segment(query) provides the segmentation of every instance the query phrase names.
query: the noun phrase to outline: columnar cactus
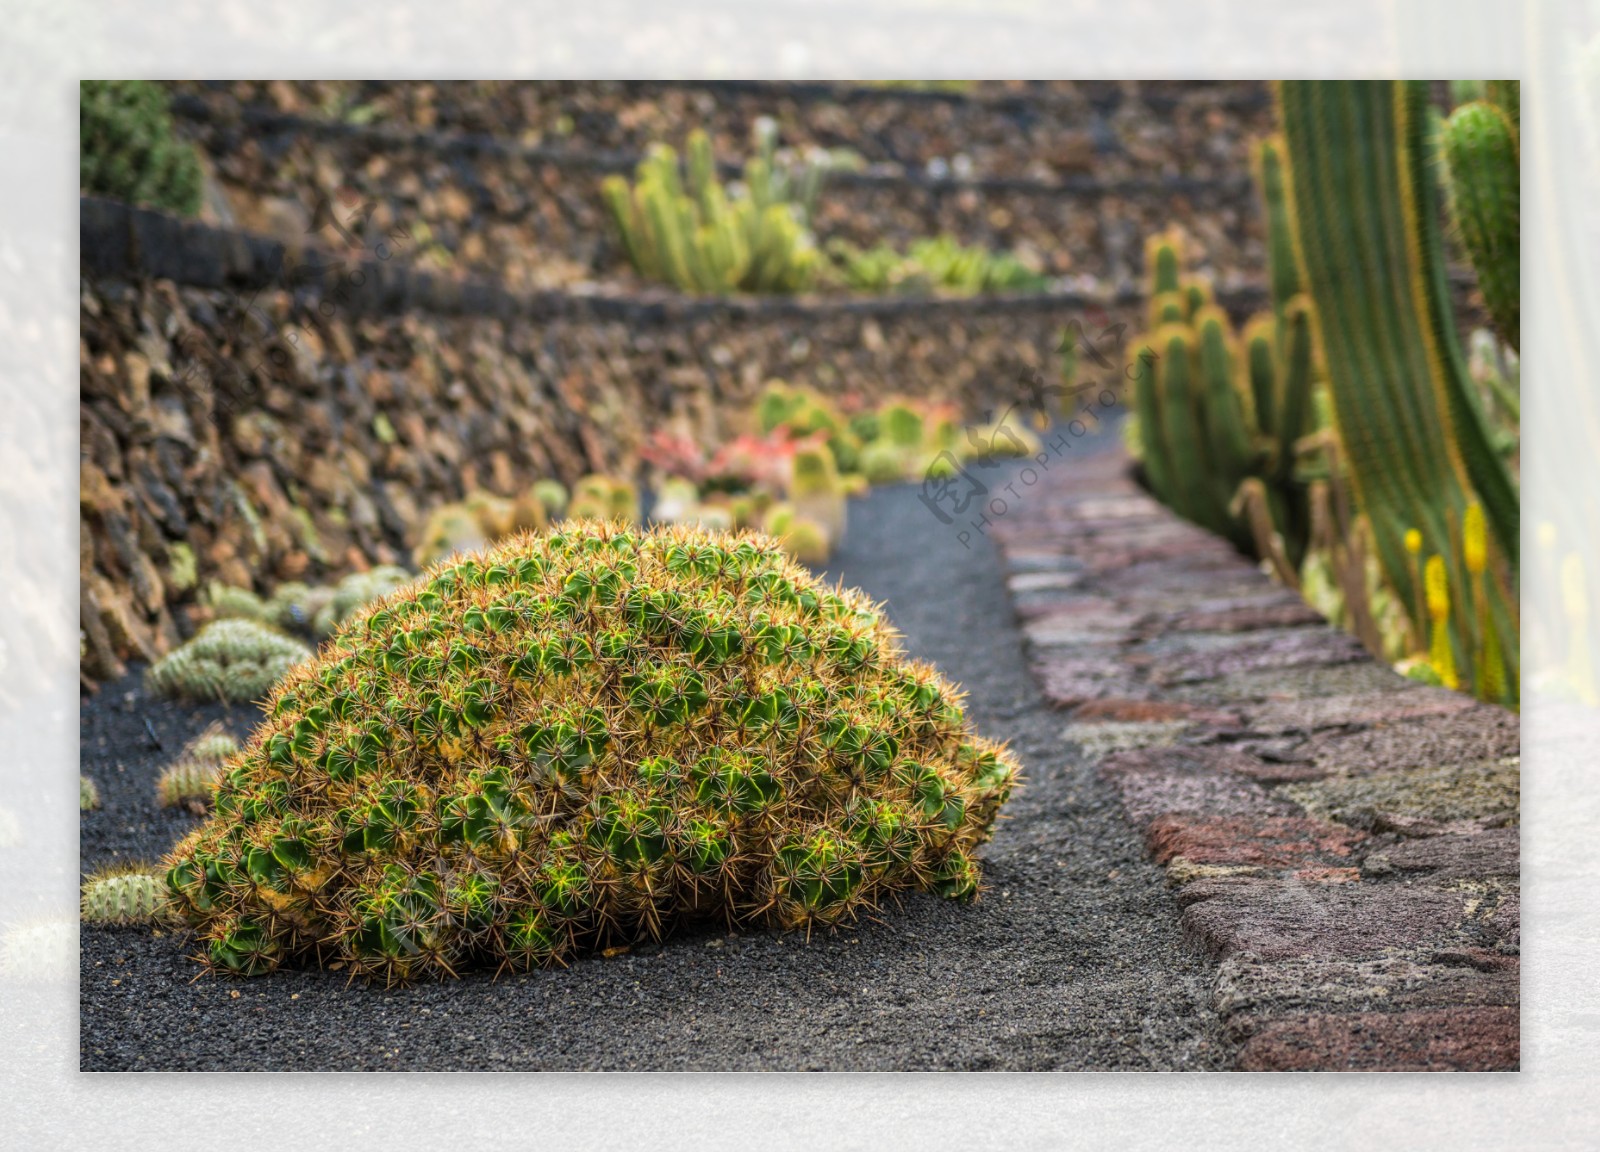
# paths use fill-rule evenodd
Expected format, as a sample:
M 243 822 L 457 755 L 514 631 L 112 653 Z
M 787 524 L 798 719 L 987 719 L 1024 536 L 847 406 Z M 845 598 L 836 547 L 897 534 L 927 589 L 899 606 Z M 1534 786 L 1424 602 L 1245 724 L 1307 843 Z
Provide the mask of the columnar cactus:
M 607 177 L 601 190 L 630 262 L 641 274 L 692 292 L 795 292 L 809 286 L 822 261 L 804 225 L 822 173 L 819 165 L 809 165 L 795 178 L 779 169 L 773 147 L 774 130 L 764 123 L 755 129 L 757 151 L 744 168 L 744 196 L 732 197 L 716 180 L 709 138 L 702 129 L 689 134 L 687 172 L 682 172 L 676 151 L 663 144 L 654 145 L 639 165 L 633 187 L 621 176 Z
M 1485 304 L 1501 338 L 1514 349 L 1520 349 L 1520 167 L 1518 134 L 1510 117 L 1499 106 L 1485 101 L 1473 101 L 1453 111 L 1440 133 L 1450 213 L 1474 267 Z
M 340 961 L 383 981 L 453 974 L 468 966 L 539 966 L 562 962 L 589 947 L 661 936 L 682 922 L 708 919 L 792 928 L 849 919 L 899 888 L 970 899 L 980 883 L 975 857 L 1017 775 L 1010 754 L 965 727 L 958 692 L 931 668 L 902 658 L 892 629 L 859 593 L 829 590 L 783 556 L 770 538 L 580 522 L 455 561 L 365 611 L 277 689 L 264 722 L 218 786 L 215 815 L 169 854 L 166 880 L 176 911 L 199 932 L 214 966 L 250 974 L 290 961 Z
M 1385 579 L 1408 607 L 1418 600 L 1404 534 L 1418 529 L 1430 554 L 1455 560 L 1467 505 L 1481 503 L 1487 536 L 1486 617 L 1471 603 L 1472 583 L 1449 574 L 1461 612 L 1458 641 L 1469 655 L 1485 643 L 1471 622 L 1481 618 L 1501 634 L 1494 643 L 1507 662 L 1515 661 L 1519 506 L 1515 482 L 1488 435 L 1458 341 L 1446 279 L 1426 86 L 1422 83 L 1283 81 L 1277 88 L 1296 241 L 1316 315 L 1341 451 L 1356 499 L 1369 525 Z M 1436 619 L 1413 621 L 1419 635 Z M 1516 677 L 1506 687 L 1514 700 Z

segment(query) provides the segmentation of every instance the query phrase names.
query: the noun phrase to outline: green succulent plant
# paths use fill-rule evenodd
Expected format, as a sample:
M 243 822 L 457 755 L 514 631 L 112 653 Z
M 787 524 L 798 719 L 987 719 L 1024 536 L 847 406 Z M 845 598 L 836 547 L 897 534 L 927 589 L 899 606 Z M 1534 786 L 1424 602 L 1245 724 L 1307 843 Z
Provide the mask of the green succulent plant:
M 275 691 L 265 720 L 218 785 L 214 815 L 174 849 L 164 864 L 174 910 L 198 932 L 214 967 L 259 974 L 285 962 L 342 962 L 361 975 L 388 981 L 455 974 L 472 965 L 527 967 L 560 963 L 587 949 L 665 935 L 681 923 L 707 920 L 788 928 L 836 923 L 905 888 L 970 899 L 978 889 L 976 853 L 1017 777 L 1010 754 L 967 729 L 958 692 L 931 667 L 907 660 L 877 608 L 856 592 L 828 589 L 788 559 L 770 538 L 676 526 L 643 532 L 618 523 L 572 522 L 448 564 L 364 611 Z
M 216 784 L 220 778 L 223 765 L 238 749 L 238 743 L 219 722 L 213 722 L 206 730 L 185 745 L 178 758 L 160 774 L 157 784 L 157 801 L 164 807 L 172 807 L 191 802 L 209 803 Z
M 754 128 L 756 152 L 744 165 L 742 190 L 737 194 L 718 182 L 708 134 L 697 128 L 687 139 L 684 165 L 670 145 L 654 144 L 638 166 L 633 186 L 616 174 L 602 181 L 602 195 L 631 265 L 642 274 L 689 292 L 720 294 L 729 292 L 794 293 L 809 287 L 822 263 L 806 226 L 826 165 L 822 158 L 789 169 L 779 162 L 775 149 L 776 127 L 765 119 Z
M 134 866 L 101 870 L 83 881 L 80 894 L 80 916 L 82 921 L 95 924 L 146 924 L 166 917 L 170 909 L 169 893 L 162 877 Z
M 166 91 L 156 83 L 140 80 L 85 80 L 80 83 L 80 187 L 84 193 L 151 205 L 183 215 L 194 215 L 200 208 L 203 176 L 194 147 L 175 136 Z
M 311 656 L 308 646 L 254 620 L 231 618 L 209 622 L 196 636 L 152 665 L 145 673 L 146 688 L 156 695 L 201 700 L 253 701 L 265 696 L 293 666 Z
M 88 811 L 97 809 L 102 805 L 98 787 L 92 779 L 80 773 L 80 811 Z

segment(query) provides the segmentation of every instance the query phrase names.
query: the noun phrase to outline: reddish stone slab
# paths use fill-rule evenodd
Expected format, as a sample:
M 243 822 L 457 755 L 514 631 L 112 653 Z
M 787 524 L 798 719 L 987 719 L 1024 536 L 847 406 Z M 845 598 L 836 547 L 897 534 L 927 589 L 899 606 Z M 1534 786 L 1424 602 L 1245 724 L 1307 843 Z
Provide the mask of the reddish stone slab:
M 1176 654 L 1153 664 L 1150 673 L 1151 683 L 1158 685 L 1174 685 L 1189 682 L 1212 680 L 1239 673 L 1311 665 L 1338 665 L 1370 660 L 1370 656 L 1353 636 L 1324 627 L 1304 628 L 1273 632 L 1265 636 L 1243 632 L 1233 643 L 1184 654 Z
M 1118 607 L 1114 600 L 1100 596 L 1062 594 L 1056 598 L 1038 605 L 1038 611 L 1028 618 L 1023 630 L 1031 645 L 1042 646 L 1078 643 L 1083 638 L 1100 638 L 1113 637 L 1120 642 L 1132 626 L 1136 618 Z
M 1243 632 L 1267 629 L 1327 625 L 1326 620 L 1300 598 L 1291 594 L 1292 599 L 1273 598 L 1266 595 L 1238 599 L 1220 606 L 1203 606 L 1170 616 L 1161 622 L 1160 628 L 1165 631 L 1208 632 Z
M 1485 922 L 1492 930 L 1500 935 L 1496 942 L 1497 948 L 1516 950 L 1520 948 L 1520 898 L 1518 894 L 1509 894 L 1501 898 L 1497 907 L 1485 918 Z
M 1250 1071 L 1514 1071 L 1520 1067 L 1520 1021 L 1518 1008 L 1487 1007 L 1410 1010 L 1396 1013 L 1311 1014 L 1265 1024 L 1244 1045 L 1239 1056 L 1239 1069 Z
M 1272 701 L 1241 706 L 1245 727 L 1257 734 L 1309 732 L 1319 729 L 1382 725 L 1417 719 L 1445 717 L 1473 708 L 1477 703 L 1466 695 L 1439 688 L 1420 685 L 1390 693 L 1368 693 L 1320 697 L 1291 701 Z
M 1147 845 L 1156 862 L 1163 865 L 1176 855 L 1198 864 L 1252 865 L 1267 868 L 1309 868 L 1325 866 L 1348 859 L 1354 846 L 1364 839 L 1364 835 L 1340 824 L 1303 817 L 1279 816 L 1202 817 L 1173 815 L 1156 818 L 1147 829 Z
M 1302 884 L 1354 884 L 1361 882 L 1361 873 L 1358 867 L 1334 867 L 1318 866 L 1298 869 L 1291 874 L 1291 879 Z
M 1223 746 L 1179 747 L 1133 749 L 1111 755 L 1100 763 L 1098 771 L 1116 790 L 1131 822 L 1141 827 L 1166 814 L 1191 814 L 1207 816 L 1252 815 L 1291 815 L 1294 809 L 1286 802 L 1273 797 L 1257 783 L 1233 770 L 1242 755 Z
M 1409 840 L 1368 853 L 1362 865 L 1369 874 L 1403 873 L 1425 875 L 1430 882 L 1443 883 L 1469 878 L 1516 877 L 1520 874 L 1520 834 L 1516 827 L 1485 830 L 1467 835 L 1451 834 Z
M 1450 712 L 1447 719 L 1435 713 L 1353 732 L 1325 732 L 1312 735 L 1297 748 L 1296 753 L 1330 774 L 1353 776 L 1417 768 L 1498 760 L 1520 754 L 1520 720 L 1516 714 L 1499 707 L 1474 702 Z
M 1224 728 L 1236 727 L 1240 722 L 1240 716 L 1236 713 L 1181 702 L 1131 698 L 1105 697 L 1086 702 L 1074 711 L 1071 719 L 1084 722 L 1097 721 L 1155 722 L 1184 720 L 1195 724 Z
M 1037 653 L 1030 666 L 1045 698 L 1055 707 L 1070 708 L 1101 697 L 1135 698 L 1149 695 L 1149 690 L 1120 662 L 1105 656 L 1070 656 L 1064 649 Z
M 1198 881 L 1182 890 L 1182 924 L 1189 938 L 1219 958 L 1247 952 L 1267 961 L 1293 958 L 1356 959 L 1394 948 L 1447 947 L 1458 943 L 1456 929 L 1465 920 L 1465 895 L 1428 888 L 1369 884 L 1308 885 L 1272 879 L 1231 878 L 1227 881 Z
M 1519 960 L 1484 950 L 1463 949 L 1386 954 L 1362 961 L 1291 960 L 1266 962 L 1250 957 L 1233 957 L 1219 964 L 1213 1003 L 1232 1038 L 1243 1041 L 1271 1022 L 1314 1013 L 1398 1012 L 1404 1010 L 1479 1006 L 1514 1007 L 1520 1002 Z

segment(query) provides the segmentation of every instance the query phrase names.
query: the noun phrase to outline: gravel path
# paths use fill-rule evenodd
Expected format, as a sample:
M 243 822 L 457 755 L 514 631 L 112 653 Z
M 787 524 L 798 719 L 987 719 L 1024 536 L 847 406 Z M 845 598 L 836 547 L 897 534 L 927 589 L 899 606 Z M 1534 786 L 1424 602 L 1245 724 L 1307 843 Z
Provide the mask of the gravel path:
M 83 928 L 81 983 L 81 1065 L 84 1070 L 616 1069 L 1213 1069 L 1232 1057 L 1209 1007 L 1212 970 L 1182 945 L 1170 895 L 1107 791 L 1084 766 L 1030 678 L 994 550 L 980 538 L 970 550 L 928 513 L 910 486 L 876 490 L 852 505 L 850 535 L 830 573 L 884 601 L 913 654 L 934 661 L 969 691 L 969 714 L 979 731 L 1014 742 L 1027 776 L 986 852 L 984 897 L 969 907 L 917 895 L 830 936 L 689 934 L 615 958 L 582 960 L 568 969 L 391 990 L 351 985 L 337 972 L 282 972 L 255 981 L 200 976 L 182 939 L 141 930 Z M 245 732 L 252 710 L 178 707 L 148 701 L 132 678 L 106 687 L 81 709 L 82 767 L 100 785 L 106 807 L 82 820 L 83 865 L 158 856 L 194 819 L 156 809 L 152 785 L 161 764 L 215 716 Z

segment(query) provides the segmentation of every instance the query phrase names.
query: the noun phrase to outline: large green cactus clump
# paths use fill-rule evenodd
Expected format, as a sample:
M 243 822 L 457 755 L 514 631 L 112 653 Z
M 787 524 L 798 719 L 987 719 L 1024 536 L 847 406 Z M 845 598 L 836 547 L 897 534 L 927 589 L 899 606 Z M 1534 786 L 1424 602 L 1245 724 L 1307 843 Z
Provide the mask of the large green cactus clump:
M 742 193 L 736 195 L 718 181 L 709 136 L 699 129 L 687 138 L 687 161 L 681 170 L 677 152 L 665 144 L 654 145 L 638 166 L 634 186 L 620 176 L 609 176 L 602 184 L 603 195 L 631 265 L 642 274 L 689 292 L 715 294 L 732 292 L 793 293 L 809 287 L 823 262 L 806 226 L 826 166 L 819 160 L 789 169 L 779 162 L 775 149 L 776 128 L 764 119 L 754 129 L 757 152 L 744 164 Z
M 932 668 L 905 660 L 880 612 L 857 592 L 829 589 L 787 559 L 771 539 L 677 527 L 646 533 L 615 523 L 575 522 L 451 562 L 364 611 L 276 689 L 265 721 L 218 783 L 213 818 L 174 849 L 165 865 L 174 911 L 197 930 L 215 967 L 256 974 L 288 961 L 342 962 L 358 973 L 388 981 L 459 973 L 468 966 L 549 966 L 590 948 L 660 937 L 677 924 L 700 920 L 785 927 L 837 923 L 903 888 L 968 899 L 980 883 L 975 857 L 1017 775 L 1009 753 L 966 728 L 957 691 Z
M 1487 101 L 1474 101 L 1457 108 L 1442 125 L 1440 139 L 1450 213 L 1477 274 L 1486 307 L 1501 338 L 1514 349 L 1520 349 L 1520 167 L 1515 80 L 1494 89 L 1509 101 L 1509 109 Z
M 194 215 L 200 208 L 203 175 L 194 148 L 174 135 L 167 93 L 156 83 L 140 80 L 83 80 L 80 85 L 80 188 L 84 192 L 158 207 L 184 215 Z

